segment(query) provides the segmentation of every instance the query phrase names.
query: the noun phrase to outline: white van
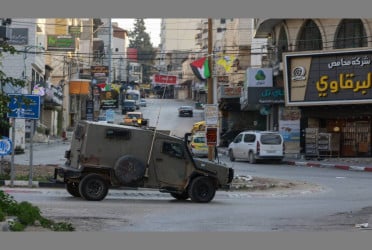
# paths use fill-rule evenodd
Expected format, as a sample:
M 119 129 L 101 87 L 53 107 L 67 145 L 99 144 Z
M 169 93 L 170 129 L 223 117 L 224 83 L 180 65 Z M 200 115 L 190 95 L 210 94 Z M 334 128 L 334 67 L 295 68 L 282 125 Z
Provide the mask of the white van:
M 281 162 L 284 157 L 284 143 L 283 138 L 281 134 L 277 132 L 267 131 L 243 131 L 235 137 L 233 141 L 228 145 L 228 151 L 229 157 L 231 161 L 236 161 L 234 159 L 247 160 L 251 163 L 256 163 L 257 160 L 262 160 L 266 159 L 275 160 Z

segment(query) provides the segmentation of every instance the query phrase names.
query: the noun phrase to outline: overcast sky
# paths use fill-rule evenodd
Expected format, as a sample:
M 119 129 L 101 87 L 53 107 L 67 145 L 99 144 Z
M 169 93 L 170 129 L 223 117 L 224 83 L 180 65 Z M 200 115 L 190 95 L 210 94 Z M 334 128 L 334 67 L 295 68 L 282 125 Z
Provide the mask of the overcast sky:
M 146 32 L 150 35 L 151 41 L 154 47 L 158 47 L 160 40 L 161 19 L 160 18 L 156 19 L 146 18 L 145 21 L 146 28 Z M 117 22 L 119 27 L 125 29 L 129 31 L 133 30 L 134 19 L 126 18 L 127 19 L 122 19 L 112 18 L 112 22 Z

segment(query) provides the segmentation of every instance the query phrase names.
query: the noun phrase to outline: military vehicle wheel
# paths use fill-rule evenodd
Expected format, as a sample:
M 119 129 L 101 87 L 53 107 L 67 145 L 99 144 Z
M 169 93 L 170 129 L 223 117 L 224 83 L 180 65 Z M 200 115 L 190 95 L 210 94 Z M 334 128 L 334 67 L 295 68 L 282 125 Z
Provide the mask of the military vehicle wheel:
M 229 155 L 230 161 L 234 162 L 235 160 L 235 158 L 232 150 L 230 148 L 229 153 Z
M 79 190 L 79 184 L 77 183 L 73 182 L 71 183 L 67 183 L 66 185 L 66 189 L 68 193 L 75 197 L 81 197 Z
M 190 197 L 189 196 L 187 192 L 182 192 L 184 193 L 170 193 L 170 195 L 174 198 L 178 200 L 186 200 Z
M 132 156 L 128 155 L 126 156 L 120 157 L 115 164 L 114 168 L 115 174 L 118 180 L 123 184 L 132 184 L 141 179 L 142 179 L 145 173 L 145 164 L 143 163 L 138 159 Z
M 103 200 L 106 196 L 108 192 L 108 184 L 100 175 L 96 174 L 89 174 L 83 178 L 80 182 L 79 186 L 79 190 L 81 197 L 87 200 L 92 201 L 98 201 Z
M 216 190 L 210 178 L 209 178 L 201 176 L 194 179 L 193 179 L 189 187 L 188 193 L 190 197 L 193 202 L 204 203 L 210 202 L 214 197 L 215 195 Z
M 256 163 L 256 159 L 253 152 L 249 152 L 249 161 L 251 164 L 255 164 Z

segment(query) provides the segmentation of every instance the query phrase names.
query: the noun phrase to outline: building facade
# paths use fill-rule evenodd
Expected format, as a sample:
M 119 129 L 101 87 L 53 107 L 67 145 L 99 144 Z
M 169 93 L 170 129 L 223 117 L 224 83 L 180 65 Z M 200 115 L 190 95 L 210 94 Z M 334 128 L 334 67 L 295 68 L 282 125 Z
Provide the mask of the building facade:
M 285 105 L 278 111 L 279 123 L 279 130 L 285 133 L 297 143 L 297 153 L 310 157 L 334 156 L 351 157 L 371 157 L 371 131 L 372 119 L 370 91 L 372 86 L 371 77 L 372 42 L 370 38 L 372 19 L 257 19 L 255 37 L 268 38 L 273 52 L 272 68 L 276 71 L 275 79 L 277 86 L 284 85 Z

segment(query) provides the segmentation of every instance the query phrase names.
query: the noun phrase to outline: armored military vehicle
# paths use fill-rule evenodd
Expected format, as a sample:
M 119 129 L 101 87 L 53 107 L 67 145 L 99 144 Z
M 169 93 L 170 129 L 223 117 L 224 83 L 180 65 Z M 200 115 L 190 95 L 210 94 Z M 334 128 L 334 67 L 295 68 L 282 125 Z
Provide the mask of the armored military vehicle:
M 66 161 L 65 165 L 57 167 L 55 171 L 55 180 L 65 183 L 67 191 L 73 196 L 92 201 L 104 200 L 110 188 L 150 188 L 169 193 L 174 198 L 180 200 L 190 199 L 194 202 L 204 203 L 209 202 L 214 198 L 217 189 L 228 190 L 233 179 L 234 170 L 220 163 L 200 158 L 194 158 L 188 148 L 187 144 L 190 133 L 185 134 L 184 139 L 151 129 L 138 127 L 87 121 L 79 121 L 74 131 L 70 148 L 65 152 Z

